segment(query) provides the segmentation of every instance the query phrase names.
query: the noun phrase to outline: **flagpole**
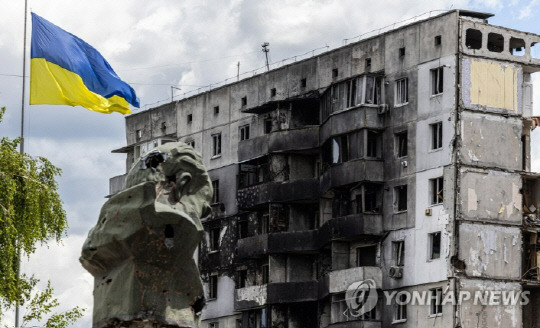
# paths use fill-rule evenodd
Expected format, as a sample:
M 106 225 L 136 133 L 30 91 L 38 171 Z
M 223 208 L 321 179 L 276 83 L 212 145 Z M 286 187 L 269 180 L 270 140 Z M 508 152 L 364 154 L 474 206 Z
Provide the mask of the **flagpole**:
M 29 1 L 25 0 L 24 13 L 24 25 L 23 48 L 23 64 L 22 85 L 21 108 L 21 129 L 20 152 L 22 154 L 24 154 L 24 143 L 25 145 L 24 136 L 24 122 L 25 100 L 25 92 L 26 62 L 26 55 L 27 21 L 27 7 Z M 20 311 L 19 304 L 17 301 L 15 308 L 15 328 L 19 328 L 19 323 Z M 20 276 L 21 260 L 21 250 L 18 246 L 17 280 L 19 280 Z

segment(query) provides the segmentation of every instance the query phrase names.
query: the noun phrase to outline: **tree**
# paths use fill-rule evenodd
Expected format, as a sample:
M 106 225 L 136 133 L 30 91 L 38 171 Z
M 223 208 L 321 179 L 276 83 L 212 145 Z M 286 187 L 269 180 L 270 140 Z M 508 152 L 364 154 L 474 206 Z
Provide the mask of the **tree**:
M 0 141 L 0 322 L 6 310 L 25 305 L 27 313 L 23 317 L 23 323 L 33 320 L 42 320 L 44 316 L 52 313 L 53 309 L 59 305 L 58 300 L 54 298 L 50 282 L 45 290 L 40 292 L 34 292 L 38 279 L 23 274 L 19 275 L 19 264 L 22 256 L 27 256 L 34 253 L 38 244 L 44 244 L 54 238 L 57 242 L 66 235 L 67 225 L 66 215 L 60 198 L 58 194 L 58 186 L 55 179 L 61 174 L 61 170 L 53 165 L 50 161 L 42 157 L 33 158 L 26 154 L 21 154 L 17 149 L 20 143 L 20 138 L 14 139 L 3 137 Z M 65 327 L 79 318 L 84 310 L 77 307 L 69 311 L 58 314 L 52 314 L 43 327 L 52 328 Z M 3 106 L 0 110 L 0 124 L 6 109 Z

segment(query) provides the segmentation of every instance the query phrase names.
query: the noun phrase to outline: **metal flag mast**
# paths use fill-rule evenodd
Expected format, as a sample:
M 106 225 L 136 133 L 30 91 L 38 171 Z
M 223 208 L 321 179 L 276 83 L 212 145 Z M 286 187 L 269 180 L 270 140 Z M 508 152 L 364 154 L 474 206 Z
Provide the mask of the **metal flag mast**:
M 24 25 L 23 48 L 23 64 L 22 85 L 21 108 L 21 129 L 20 152 L 22 154 L 24 154 L 24 146 L 25 142 L 24 135 L 24 122 L 25 100 L 25 92 L 26 60 L 26 48 L 27 26 L 27 7 L 29 1 L 25 0 L 24 13 Z M 15 306 L 15 328 L 19 327 L 19 320 L 20 314 L 19 303 L 17 302 Z M 21 258 L 21 249 L 18 247 L 17 280 L 20 276 Z

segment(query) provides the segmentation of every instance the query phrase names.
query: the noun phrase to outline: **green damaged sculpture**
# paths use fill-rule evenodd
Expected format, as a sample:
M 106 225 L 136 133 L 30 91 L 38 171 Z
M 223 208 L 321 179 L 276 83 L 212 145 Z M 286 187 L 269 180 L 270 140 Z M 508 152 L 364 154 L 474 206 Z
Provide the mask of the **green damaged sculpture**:
M 210 214 L 209 204 L 212 194 L 212 186 L 200 156 L 188 145 L 179 142 L 165 144 L 155 149 L 139 160 L 128 173 L 125 190 L 111 197 L 102 207 L 98 223 L 90 232 L 83 248 L 80 260 L 84 268 L 94 276 L 94 295 L 93 328 L 116 327 L 197 327 L 200 312 L 204 304 L 202 283 L 193 253 L 204 235 L 200 219 Z

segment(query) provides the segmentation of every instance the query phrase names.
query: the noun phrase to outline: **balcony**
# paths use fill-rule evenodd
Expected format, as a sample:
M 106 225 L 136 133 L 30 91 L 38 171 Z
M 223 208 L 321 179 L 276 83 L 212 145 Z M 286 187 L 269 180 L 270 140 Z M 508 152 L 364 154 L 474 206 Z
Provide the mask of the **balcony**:
M 307 230 L 303 231 L 283 232 L 276 233 L 263 234 L 238 240 L 237 249 L 237 254 L 238 258 L 253 258 L 260 257 L 267 254 L 304 253 L 307 252 L 313 252 L 319 248 L 316 244 L 317 236 L 317 230 Z
M 318 281 L 314 280 L 313 281 L 291 282 L 275 283 L 271 283 L 267 285 L 268 294 L 267 299 L 268 304 L 277 304 L 292 303 L 303 302 L 318 301 Z
M 126 184 L 126 180 L 127 174 L 123 174 L 123 175 L 116 176 L 109 179 L 109 195 L 111 196 L 125 189 Z
M 264 135 L 250 139 L 240 141 L 238 147 L 238 160 L 241 162 L 260 157 L 273 152 L 278 152 L 297 151 L 313 149 L 319 146 L 319 126 L 307 126 L 302 128 L 277 131 Z
M 352 283 L 370 279 L 374 280 L 377 289 L 382 289 L 382 271 L 380 267 L 355 267 L 347 269 L 333 271 L 324 276 L 320 281 L 319 288 L 319 297 L 323 298 L 330 294 L 346 292 L 347 289 Z
M 354 239 L 363 238 L 371 238 L 374 236 L 382 236 L 384 232 L 383 229 L 383 220 L 381 214 L 354 214 L 342 217 L 334 218 L 324 223 L 318 232 L 317 241 L 318 246 L 321 247 L 334 240 Z
M 328 221 L 319 229 L 311 230 L 272 233 L 256 235 L 256 236 L 239 239 L 237 243 L 237 256 L 239 259 L 250 258 L 257 258 L 269 254 L 306 253 L 313 252 L 321 248 L 333 240 L 353 239 L 378 237 L 383 235 L 382 214 L 354 214 L 343 217 L 335 218 Z
M 235 294 L 235 302 L 234 306 L 235 310 L 244 310 L 253 308 L 257 308 L 263 306 L 267 304 L 267 284 L 263 285 L 259 285 L 247 287 L 236 289 Z
M 235 292 L 235 311 L 261 307 L 267 304 L 279 304 L 303 302 L 318 301 L 318 281 L 314 281 L 292 282 L 272 283 L 247 287 L 238 289 Z
M 243 188 L 239 188 L 237 192 L 237 197 L 238 207 L 242 209 L 249 209 L 266 203 L 275 202 L 281 202 L 285 203 L 289 202 L 313 201 L 317 199 L 319 195 L 318 190 L 318 186 L 319 182 L 317 178 L 313 178 L 309 179 L 303 179 L 279 182 L 273 181 L 259 184 Z
M 381 160 L 371 159 L 357 159 L 330 166 L 323 174 L 321 179 L 320 188 L 321 193 L 325 193 L 329 189 L 354 183 L 365 181 L 382 182 L 384 179 L 383 163 Z

